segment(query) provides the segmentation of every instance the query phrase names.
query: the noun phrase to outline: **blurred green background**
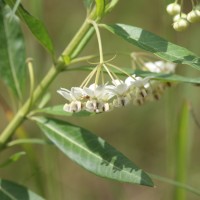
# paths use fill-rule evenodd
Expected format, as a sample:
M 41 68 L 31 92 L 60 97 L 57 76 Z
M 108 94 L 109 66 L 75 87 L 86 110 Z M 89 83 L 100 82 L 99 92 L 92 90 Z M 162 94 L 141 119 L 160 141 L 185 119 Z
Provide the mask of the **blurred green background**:
M 64 118 L 68 121 L 81 126 L 102 137 L 143 169 L 148 172 L 172 178 L 174 178 L 176 135 L 178 127 L 178 118 L 183 102 L 188 101 L 195 113 L 196 118 L 200 123 L 199 102 L 200 102 L 199 87 L 191 85 L 179 84 L 174 87 L 168 89 L 159 101 L 151 102 L 138 107 L 132 105 L 106 113 L 101 114 L 90 117 L 76 117 Z M 152 188 L 116 182 L 98 177 L 86 171 L 74 163 L 54 147 L 50 146 L 39 146 L 35 145 L 26 147 L 29 153 L 17 162 L 7 167 L 0 169 L 0 177 L 14 181 L 29 186 L 32 190 L 45 196 L 49 200 L 100 200 L 104 199 L 109 200 L 164 200 L 173 199 L 174 187 L 155 180 L 156 187 Z M 136 26 L 143 28 L 159 35 L 175 43 L 185 47 L 200 55 L 200 48 L 199 41 L 200 29 L 199 24 L 192 25 L 187 31 L 180 33 L 175 32 L 172 28 L 172 19 L 165 11 L 166 5 L 171 1 L 157 0 L 153 0 L 149 1 L 145 0 L 121 0 L 113 11 L 103 19 L 103 22 L 110 24 L 119 22 Z M 50 0 L 34 0 L 30 1 L 22 1 L 23 5 L 35 16 L 44 22 L 53 40 L 57 55 L 58 56 L 66 46 L 77 30 L 85 18 L 86 14 L 82 0 L 60 0 L 56 1 Z M 188 141 L 189 147 L 187 183 L 195 187 L 200 188 L 200 164 L 199 153 L 200 129 L 196 124 L 194 119 L 191 115 L 190 122 L 190 137 Z M 25 35 L 27 57 L 34 58 L 34 67 L 36 80 L 39 82 L 46 73 L 50 67 L 51 61 L 45 50 L 38 44 L 26 27 L 22 24 Z M 113 62 L 119 66 L 130 66 L 131 63 L 129 57 L 117 55 L 123 52 L 141 51 L 139 49 L 132 46 L 104 30 L 101 31 L 104 53 L 113 53 L 118 56 Z M 81 72 L 70 72 L 60 74 L 49 88 L 52 98 L 49 105 L 64 104 L 64 99 L 57 94 L 56 90 L 61 87 L 69 88 L 72 86 L 79 86 L 87 73 Z M 82 53 L 82 55 L 98 54 L 97 41 L 95 35 Z M 30 137 L 44 137 L 33 123 L 26 122 L 24 127 Z M 193 77 L 198 77 L 200 73 L 187 66 L 178 66 L 177 73 Z M 5 151 L 1 153 L 0 162 L 16 151 L 20 151 L 24 147 L 17 147 Z M 1 124 L 0 127 L 2 130 L 7 124 L 3 111 L 0 107 Z M 200 198 L 188 192 L 187 199 L 192 200 L 196 200 Z M 191 10 L 190 1 L 185 1 L 185 5 L 184 9 L 187 11 Z M 9 93 L 5 92 L 3 95 L 5 99 L 8 99 Z M 0 88 L 3 92 L 5 86 L 1 83 Z M 13 105 L 12 100 L 9 104 Z

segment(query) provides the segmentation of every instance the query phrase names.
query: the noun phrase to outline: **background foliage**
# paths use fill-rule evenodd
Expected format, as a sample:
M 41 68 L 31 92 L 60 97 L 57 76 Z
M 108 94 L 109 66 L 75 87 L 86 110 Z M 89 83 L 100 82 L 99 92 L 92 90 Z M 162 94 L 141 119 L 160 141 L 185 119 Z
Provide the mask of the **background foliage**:
M 174 178 L 174 169 L 175 161 L 174 157 L 176 142 L 176 133 L 178 129 L 178 119 L 182 104 L 187 100 L 195 113 L 197 119 L 199 119 L 199 87 L 192 85 L 180 84 L 167 91 L 163 97 L 157 102 L 148 103 L 140 107 L 130 105 L 122 109 L 117 109 L 109 113 L 99 115 L 84 117 L 71 117 L 67 120 L 88 129 L 102 137 L 136 163 L 143 169 L 149 172 L 165 176 Z M 23 156 L 19 161 L 5 168 L 0 168 L 0 177 L 15 181 L 28 186 L 34 191 L 40 194 L 45 194 L 49 200 L 58 199 L 71 199 L 75 200 L 82 199 L 103 199 L 114 200 L 118 199 L 123 200 L 136 199 L 140 200 L 147 199 L 151 200 L 172 198 L 174 187 L 160 182 L 154 182 L 159 186 L 153 189 L 134 185 L 119 183 L 103 179 L 90 174 L 71 161 L 59 151 L 51 145 L 45 148 L 41 146 L 35 145 L 32 147 L 26 145 L 22 147 L 28 151 L 27 156 Z M 152 0 L 150 4 L 146 0 L 134 1 L 125 0 L 120 2 L 111 14 L 107 16 L 104 22 L 113 24 L 117 22 L 129 24 L 143 28 L 159 35 L 175 43 L 183 46 L 200 55 L 200 48 L 198 41 L 200 30 L 198 25 L 191 26 L 190 29 L 182 33 L 175 33 L 171 27 L 171 20 L 165 12 L 166 1 Z M 35 0 L 28 2 L 23 2 L 25 7 L 44 22 L 52 38 L 57 53 L 60 53 L 72 37 L 81 24 L 86 14 L 82 1 L 76 0 L 72 2 L 68 0 L 60 0 L 55 6 L 55 1 L 51 0 L 45 1 Z M 188 172 L 187 182 L 193 185 L 198 188 L 200 175 L 199 169 L 200 161 L 197 159 L 198 155 L 198 144 L 200 139 L 199 130 L 193 117 L 190 117 L 190 133 L 189 137 L 190 151 L 190 155 L 187 168 Z M 36 76 L 38 80 L 45 74 L 50 64 L 50 59 L 43 48 L 38 44 L 24 25 L 22 25 L 25 35 L 27 56 L 33 58 Z M 49 90 L 52 96 L 51 105 L 63 103 L 63 99 L 54 92 L 61 87 L 69 88 L 80 84 L 86 74 L 85 72 L 69 72 L 60 74 Z M 140 50 L 112 35 L 106 31 L 101 31 L 105 53 L 115 52 L 117 54 L 121 52 L 130 52 Z M 199 72 L 182 65 L 178 67 L 179 74 L 195 77 L 199 77 Z M 29 135 L 33 137 L 42 137 L 38 128 L 27 122 L 25 127 Z M 91 54 L 97 51 L 97 42 L 94 36 L 92 40 L 84 51 L 84 55 Z M 130 65 L 130 60 L 125 56 L 117 56 L 114 62 L 118 65 L 125 66 Z M 15 152 L 22 149 L 16 148 L 1 154 L 0 161 L 4 160 Z M 3 116 L 3 112 L 0 108 L 1 121 L 0 128 L 5 127 L 6 122 Z M 195 200 L 200 198 L 188 193 L 188 199 Z M 9 94 L 3 92 L 2 97 L 3 95 L 6 100 Z M 0 84 L 1 91 L 4 91 L 4 85 Z M 17 137 L 27 137 L 24 135 L 17 135 Z

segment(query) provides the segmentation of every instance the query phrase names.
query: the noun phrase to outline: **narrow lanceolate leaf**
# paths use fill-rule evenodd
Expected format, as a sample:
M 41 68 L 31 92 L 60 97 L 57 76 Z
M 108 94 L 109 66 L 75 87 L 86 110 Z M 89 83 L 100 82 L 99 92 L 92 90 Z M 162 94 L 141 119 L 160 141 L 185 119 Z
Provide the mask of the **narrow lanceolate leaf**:
M 5 83 L 12 90 L 14 94 L 21 98 L 22 94 L 22 88 L 24 84 L 25 80 L 25 48 L 23 36 L 21 30 L 19 23 L 19 19 L 15 16 L 11 18 L 11 10 L 8 6 L 4 6 L 1 2 L 0 7 L 0 77 Z
M 70 124 L 64 121 L 49 118 L 39 117 L 32 118 L 36 121 L 41 129 L 50 140 L 65 154 L 71 159 L 86 169 L 95 174 L 107 178 L 117 180 L 122 182 L 126 182 L 149 186 L 154 186 L 150 178 L 144 171 L 140 169 L 121 153 L 116 150 L 110 145 L 101 138 L 80 127 Z
M 177 74 L 173 74 L 169 73 L 171 74 L 156 73 L 152 73 L 152 72 L 136 70 L 134 73 L 138 76 L 145 77 L 152 77 L 152 79 L 166 81 L 184 83 L 190 83 L 199 85 L 200 83 L 200 78 L 185 77 Z
M 147 51 L 151 52 L 165 60 L 173 62 L 178 63 L 186 64 L 191 66 L 198 70 L 200 70 L 200 57 L 196 55 L 192 52 L 188 50 L 187 49 L 172 43 L 150 32 L 144 30 L 140 28 L 128 25 L 122 24 L 115 24 L 113 25 L 101 25 L 105 28 L 115 34 L 119 36 L 130 43 L 143 49 Z
M 200 83 L 200 78 L 195 78 L 182 76 L 177 74 L 169 73 L 157 73 L 148 71 L 136 70 L 129 68 L 121 68 L 127 73 L 127 74 L 115 69 L 112 69 L 113 72 L 118 75 L 127 77 L 127 75 L 128 74 L 131 75 L 135 74 L 137 76 L 144 77 L 142 78 L 148 77 L 152 80 L 170 81 L 170 82 L 187 83 L 195 84 L 199 85 Z M 86 71 L 90 71 L 94 68 L 92 67 L 86 67 L 83 66 L 76 68 L 76 70 Z M 103 71 L 106 73 L 107 73 L 105 70 Z
M 44 114 L 44 113 L 52 115 L 68 116 L 80 116 L 78 117 L 86 116 L 90 116 L 95 114 L 90 112 L 84 111 L 79 112 L 75 113 L 72 113 L 64 111 L 63 108 L 64 105 L 57 105 L 55 106 L 42 108 L 42 109 L 35 110 L 32 112 L 36 113 L 40 113 Z
M 48 51 L 53 57 L 54 55 L 54 50 L 53 46 L 52 41 L 44 25 L 41 21 L 37 19 L 33 16 L 20 4 L 17 9 L 16 13 L 26 24 L 32 33 L 36 38 Z M 13 8 L 16 2 L 16 0 L 5 0 L 6 3 L 12 8 Z
M 29 190 L 25 187 L 13 182 L 1 179 L 0 180 L 0 199 L 3 200 L 43 200 L 45 199 L 39 196 L 33 192 Z

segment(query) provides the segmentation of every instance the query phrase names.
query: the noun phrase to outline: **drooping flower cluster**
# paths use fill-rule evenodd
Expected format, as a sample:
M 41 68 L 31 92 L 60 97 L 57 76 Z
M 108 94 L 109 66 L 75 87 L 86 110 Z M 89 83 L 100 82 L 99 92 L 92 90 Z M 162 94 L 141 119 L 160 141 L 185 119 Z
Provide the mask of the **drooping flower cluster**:
M 176 64 L 174 63 L 161 61 L 157 61 L 155 62 L 148 62 L 144 64 L 145 67 L 148 71 L 156 73 L 167 73 L 165 74 L 173 73 L 175 72 Z M 149 88 L 152 95 L 151 99 L 148 100 L 151 100 L 156 99 L 156 100 L 160 99 L 161 95 L 162 95 L 166 88 L 171 86 L 171 83 L 169 82 L 161 82 L 157 80 L 151 80 L 151 86 Z
M 127 78 L 124 80 L 120 80 L 113 72 L 109 70 L 107 66 L 104 66 L 107 72 L 112 80 L 112 84 L 107 83 L 97 84 L 96 82 L 88 86 L 87 85 L 91 78 L 95 73 L 93 72 L 98 72 L 98 69 L 92 71 L 91 73 L 92 75 L 89 74 L 90 79 L 85 79 L 86 84 L 80 87 L 72 87 L 70 91 L 64 88 L 59 89 L 57 92 L 65 98 L 67 102 L 64 106 L 64 111 L 69 112 L 79 112 L 84 110 L 90 112 L 100 113 L 109 111 L 116 107 L 122 107 L 132 103 L 135 105 L 142 105 L 146 101 L 155 99 L 159 99 L 167 85 L 166 83 L 162 83 L 158 81 L 151 79 L 154 77 L 147 77 L 143 78 L 134 74 L 130 76 L 127 75 Z M 175 65 L 176 64 L 162 61 L 157 61 L 155 62 L 147 62 L 143 64 L 143 69 L 151 72 L 160 73 L 173 73 L 175 69 Z M 115 77 L 116 79 L 112 78 Z
M 196 23 L 200 22 L 200 8 L 198 4 L 197 3 L 195 4 L 193 0 L 191 0 L 192 4 L 192 10 L 187 14 L 186 14 L 182 12 L 183 8 L 183 3 L 181 6 L 178 2 L 178 0 L 177 0 L 173 3 L 170 3 L 167 7 L 166 9 L 168 13 L 168 14 L 173 16 L 173 28 L 177 31 L 183 31 L 187 29 L 189 27 L 190 23 Z

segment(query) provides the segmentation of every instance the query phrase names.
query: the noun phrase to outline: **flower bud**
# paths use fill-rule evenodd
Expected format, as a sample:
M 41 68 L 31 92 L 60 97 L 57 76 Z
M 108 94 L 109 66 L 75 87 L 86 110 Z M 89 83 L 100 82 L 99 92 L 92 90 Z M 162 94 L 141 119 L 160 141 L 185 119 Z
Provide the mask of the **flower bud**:
M 188 13 L 187 18 L 188 21 L 192 23 L 200 22 L 200 11 L 198 10 L 192 10 L 192 11 Z
M 187 19 L 187 15 L 184 13 L 180 13 L 182 14 L 178 14 L 173 17 L 173 21 L 175 22 L 179 20 L 180 18 Z
M 168 5 L 166 9 L 169 15 L 173 15 L 171 16 L 178 14 L 181 10 L 181 6 L 177 3 L 172 3 Z
M 173 28 L 177 31 L 183 31 L 187 29 L 189 25 L 189 23 L 186 19 L 182 18 L 178 19 L 175 23 L 174 21 Z

